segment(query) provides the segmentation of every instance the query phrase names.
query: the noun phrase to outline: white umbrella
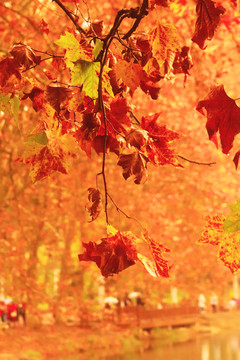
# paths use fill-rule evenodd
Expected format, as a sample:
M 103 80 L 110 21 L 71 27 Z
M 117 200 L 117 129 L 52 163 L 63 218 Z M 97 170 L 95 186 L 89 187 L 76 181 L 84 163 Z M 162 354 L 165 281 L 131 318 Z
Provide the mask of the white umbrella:
M 104 303 L 113 304 L 117 304 L 119 301 L 117 298 L 109 296 L 110 297 L 106 297 L 104 300 Z
M 133 291 L 135 292 L 131 292 L 128 296 L 130 299 L 135 298 L 136 298 L 141 295 L 140 292 Z

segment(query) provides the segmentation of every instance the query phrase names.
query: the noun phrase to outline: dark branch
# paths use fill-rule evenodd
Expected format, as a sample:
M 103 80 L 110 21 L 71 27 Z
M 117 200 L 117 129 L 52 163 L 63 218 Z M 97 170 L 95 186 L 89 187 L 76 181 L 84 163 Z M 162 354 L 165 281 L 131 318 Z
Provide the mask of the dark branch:
M 191 160 L 188 159 L 180 155 L 177 156 L 183 160 L 187 161 L 187 162 L 199 165 L 203 165 L 208 166 L 214 165 L 217 163 L 215 162 L 206 163 L 202 162 L 199 162 Z
M 143 17 L 147 15 L 148 13 L 147 8 L 148 10 L 148 0 L 143 0 L 143 2 L 138 15 L 132 27 L 123 37 L 123 39 L 128 39 L 137 28 L 139 25 Z
M 76 21 L 74 17 L 68 9 L 62 4 L 60 0 L 52 0 L 52 1 L 57 3 L 57 4 L 65 13 L 71 20 L 74 24 L 77 30 L 83 34 L 85 35 L 86 33 L 82 28 Z

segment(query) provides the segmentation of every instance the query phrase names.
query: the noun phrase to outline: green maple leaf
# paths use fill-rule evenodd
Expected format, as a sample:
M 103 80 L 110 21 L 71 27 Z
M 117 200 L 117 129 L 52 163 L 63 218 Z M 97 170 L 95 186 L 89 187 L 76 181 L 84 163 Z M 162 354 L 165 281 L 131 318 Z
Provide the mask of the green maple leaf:
M 6 95 L 0 94 L 0 110 L 7 114 L 8 115 L 13 117 L 17 126 L 18 126 L 18 113 L 20 101 L 15 95 L 12 99 L 11 96 L 12 95 Z
M 100 62 L 94 62 L 79 60 L 75 64 L 72 70 L 71 83 L 73 85 L 83 85 L 83 91 L 85 91 L 86 95 L 95 100 L 98 96 L 99 76 L 100 70 Z M 108 73 L 111 69 L 105 66 L 102 75 L 102 86 L 113 98 L 114 96 L 110 82 L 110 79 Z
M 45 132 L 41 132 L 33 135 L 31 135 L 27 138 L 26 142 L 30 143 L 34 142 L 44 146 L 48 144 L 48 140 L 47 136 Z
M 59 40 L 55 41 L 55 42 L 58 46 L 63 48 L 66 49 L 65 57 L 66 61 L 66 65 L 70 68 L 71 68 L 75 65 L 73 63 L 79 60 L 83 60 L 87 61 L 88 60 L 92 60 L 92 51 L 90 48 L 84 47 L 81 45 L 72 33 L 66 32 L 66 35 L 62 35 Z
M 226 217 L 224 224 L 224 231 L 228 233 L 236 232 L 240 230 L 240 200 L 237 200 L 236 204 L 230 205 L 229 204 L 229 208 L 233 211 Z
M 72 73 L 71 84 L 74 85 L 78 85 L 82 84 L 83 86 L 83 91 L 85 91 L 86 95 L 92 98 L 97 98 L 98 96 L 98 90 L 99 78 L 97 72 L 98 71 L 99 73 L 100 69 L 100 63 L 98 62 L 92 62 L 80 60 L 74 65 L 74 68 L 72 69 Z

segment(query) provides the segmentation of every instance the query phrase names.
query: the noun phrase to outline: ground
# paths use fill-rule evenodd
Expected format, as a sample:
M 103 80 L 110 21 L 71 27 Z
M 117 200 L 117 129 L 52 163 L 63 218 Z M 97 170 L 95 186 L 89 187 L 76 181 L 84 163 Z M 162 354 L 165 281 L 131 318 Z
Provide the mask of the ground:
M 83 328 L 75 326 L 41 326 L 34 329 L 27 326 L 23 327 L 10 328 L 0 332 L 0 360 L 45 360 L 49 359 L 54 360 L 97 360 L 110 358 L 117 354 L 134 351 L 142 351 L 148 348 L 152 341 L 158 337 L 160 342 L 184 341 L 199 334 L 209 332 L 217 332 L 239 326 L 240 320 L 240 312 L 232 312 L 230 313 L 222 313 L 201 315 L 199 324 L 190 328 L 178 329 L 177 330 L 161 329 L 156 330 L 151 333 L 137 329 L 133 330 L 126 329 L 122 329 L 110 323 L 100 324 L 96 324 L 91 327 L 87 327 Z

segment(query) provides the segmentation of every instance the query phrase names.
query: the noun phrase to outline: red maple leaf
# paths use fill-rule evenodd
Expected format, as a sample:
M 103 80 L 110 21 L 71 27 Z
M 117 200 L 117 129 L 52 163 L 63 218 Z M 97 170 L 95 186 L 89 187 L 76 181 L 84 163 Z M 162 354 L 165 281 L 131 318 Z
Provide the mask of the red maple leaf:
M 213 87 L 207 97 L 199 102 L 196 109 L 204 115 L 203 108 L 205 108 L 207 112 L 207 119 L 206 128 L 210 139 L 218 148 L 218 142 L 216 134 L 219 130 L 221 144 L 223 153 L 226 154 L 230 151 L 233 145 L 233 141 L 235 137 L 240 131 L 240 108 L 236 105 L 235 101 L 228 96 L 225 91 L 223 85 Z M 236 152 L 235 159 L 235 163 L 237 167 L 237 164 L 239 155 Z
M 181 167 L 177 159 L 177 157 L 174 151 L 171 147 L 171 142 L 174 140 L 179 138 L 179 134 L 173 131 L 167 129 L 165 125 L 163 127 L 157 123 L 158 116 L 159 118 L 160 113 L 157 113 L 151 116 L 142 117 L 141 121 L 141 125 L 142 129 L 148 131 L 149 137 L 146 147 L 147 156 L 149 161 L 153 164 L 159 166 L 159 165 L 172 164 L 170 165 Z
M 105 105 L 105 113 L 107 121 L 107 130 L 108 134 L 112 137 L 116 137 L 119 133 L 124 134 L 126 134 L 128 130 L 129 130 L 131 126 L 131 122 L 128 114 L 129 108 L 128 104 L 126 99 L 121 97 L 117 95 L 114 100 L 110 102 L 110 107 L 106 102 Z M 100 113 L 101 115 L 101 127 L 98 132 L 98 135 L 104 135 L 105 133 L 105 127 L 104 118 L 102 113 Z
M 135 237 L 128 233 L 124 233 L 118 232 L 116 234 L 103 239 L 99 245 L 93 242 L 83 243 L 85 250 L 84 254 L 79 254 L 79 261 L 94 261 L 100 269 L 103 276 L 107 277 L 111 275 L 116 274 L 130 266 L 134 265 L 137 259 L 137 252 L 135 244 Z
M 142 154 L 139 151 L 129 150 L 128 153 L 124 153 L 120 154 L 118 163 L 116 164 L 123 168 L 123 176 L 126 181 L 130 176 L 134 177 L 134 181 L 137 185 L 138 184 L 145 182 L 147 177 L 147 158 Z
M 33 105 L 33 107 L 36 112 L 42 109 L 43 109 L 44 105 L 44 100 L 45 102 L 44 95 L 44 90 L 43 90 L 38 87 L 36 87 L 34 86 L 30 93 L 25 93 L 25 94 L 22 98 L 23 101 L 29 97 L 32 101 Z
M 89 192 L 88 196 L 89 204 L 87 205 L 86 206 L 87 211 L 89 212 L 92 219 L 90 222 L 95 220 L 99 215 L 101 211 L 101 195 L 100 191 L 94 188 L 89 188 L 88 191 Z
M 60 107 L 63 102 L 67 101 L 67 100 L 71 95 L 71 90 L 70 90 L 67 88 L 63 87 L 59 87 L 47 86 L 46 93 L 46 99 L 55 110 L 59 113 L 60 111 Z
M 120 144 L 116 138 L 111 136 L 112 135 L 108 135 L 107 138 L 105 151 L 108 152 L 110 152 L 109 151 L 114 153 L 117 155 L 119 155 Z M 103 135 L 98 135 L 93 139 L 92 144 L 92 146 L 98 155 L 104 151 L 105 136 Z
M 195 30 L 193 36 L 191 40 L 198 44 L 201 49 L 205 49 L 205 41 L 213 38 L 215 31 L 218 26 L 220 22 L 220 15 L 225 14 L 225 8 L 221 6 L 215 6 L 215 2 L 211 0 L 198 0 L 196 8 L 197 18 L 195 25 Z
M 81 127 L 74 133 L 74 136 L 78 141 L 83 151 L 85 151 L 88 156 L 91 157 L 92 140 L 95 138 L 101 124 L 101 122 L 98 116 L 94 113 L 90 113 L 88 114 L 83 114 L 83 119 Z
M 14 75 L 20 80 L 21 79 L 21 75 L 19 71 L 19 69 L 16 63 L 13 59 L 7 57 L 1 61 L 0 62 L 0 70 L 1 68 L 0 75 L 0 86 L 4 87 L 11 76 Z
M 10 53 L 13 57 L 18 67 L 23 67 L 26 69 L 28 69 L 34 64 L 38 65 L 40 63 L 41 59 L 41 57 L 40 56 L 36 56 L 34 52 L 31 48 L 31 47 L 25 45 L 21 43 L 16 43 L 18 44 L 14 44 L 10 52 Z

